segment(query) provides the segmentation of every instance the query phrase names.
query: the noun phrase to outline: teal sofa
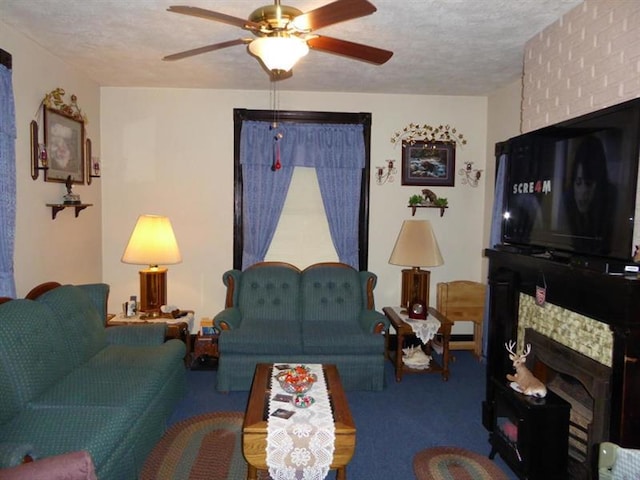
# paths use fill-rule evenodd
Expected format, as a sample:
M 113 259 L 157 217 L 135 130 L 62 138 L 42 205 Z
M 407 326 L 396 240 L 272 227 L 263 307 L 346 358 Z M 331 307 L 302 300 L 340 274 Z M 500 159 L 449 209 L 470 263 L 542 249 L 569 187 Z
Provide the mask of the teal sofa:
M 321 263 L 310 266 L 302 271 L 290 264 L 278 262 L 262 262 L 243 271 L 229 270 L 222 277 L 227 288 L 226 308 L 213 319 L 220 330 L 217 387 L 218 391 L 250 390 L 256 363 L 313 363 L 336 364 L 345 390 L 380 390 L 384 388 L 384 333 L 389 325 L 386 317 L 375 310 L 373 291 L 377 277 L 371 272 L 356 270 L 342 263 Z
M 166 421 L 186 389 L 186 374 L 184 364 L 185 344 L 178 340 L 164 341 L 165 324 L 111 327 L 105 328 L 108 288 L 105 284 L 63 285 L 43 293 L 34 300 L 16 299 L 0 304 L 0 468 L 14 466 L 25 454 L 40 459 L 83 449 L 90 453 L 99 480 L 121 480 L 136 479 L 147 456 L 165 431 Z

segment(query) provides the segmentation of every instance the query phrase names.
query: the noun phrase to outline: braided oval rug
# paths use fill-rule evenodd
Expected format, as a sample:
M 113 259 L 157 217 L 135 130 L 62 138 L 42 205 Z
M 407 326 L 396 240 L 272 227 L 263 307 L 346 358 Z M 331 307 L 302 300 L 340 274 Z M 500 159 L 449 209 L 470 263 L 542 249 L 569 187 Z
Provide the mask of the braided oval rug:
M 242 453 L 242 425 L 244 416 L 243 412 L 213 412 L 192 417 L 177 423 L 170 427 L 148 457 L 141 473 L 140 480 L 246 480 L 247 465 Z M 268 479 L 266 472 L 261 472 L 261 479 Z
M 413 465 L 415 475 L 418 480 L 509 480 L 501 469 L 485 456 L 457 447 L 435 447 L 420 451 L 414 456 Z

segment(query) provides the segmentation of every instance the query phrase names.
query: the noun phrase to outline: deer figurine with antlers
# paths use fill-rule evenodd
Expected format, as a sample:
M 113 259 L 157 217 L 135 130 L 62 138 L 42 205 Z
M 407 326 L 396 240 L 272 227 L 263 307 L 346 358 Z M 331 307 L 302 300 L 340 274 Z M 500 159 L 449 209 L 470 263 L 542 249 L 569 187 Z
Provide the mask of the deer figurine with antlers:
M 525 366 L 526 358 L 531 350 L 531 345 L 528 343 L 522 355 L 516 354 L 514 350 L 516 343 L 512 341 L 505 343 L 505 347 L 509 355 L 510 360 L 513 362 L 513 366 L 516 372 L 514 375 L 508 374 L 505 377 L 511 382 L 510 387 L 518 392 L 531 396 L 542 398 L 546 396 L 547 390 L 544 384 L 533 375 L 529 369 Z

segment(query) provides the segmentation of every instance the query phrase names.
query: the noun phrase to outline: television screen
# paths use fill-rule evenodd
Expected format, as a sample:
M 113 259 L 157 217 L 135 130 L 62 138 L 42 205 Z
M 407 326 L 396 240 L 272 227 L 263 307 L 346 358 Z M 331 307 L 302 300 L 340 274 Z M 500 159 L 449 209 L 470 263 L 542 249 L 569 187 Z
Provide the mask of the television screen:
M 639 141 L 640 117 L 640 102 L 632 101 L 617 106 L 520 136 L 510 140 L 503 222 L 503 242 L 551 251 L 558 251 L 586 255 L 629 260 L 633 254 L 633 234 L 636 198 L 638 163 L 640 159 Z

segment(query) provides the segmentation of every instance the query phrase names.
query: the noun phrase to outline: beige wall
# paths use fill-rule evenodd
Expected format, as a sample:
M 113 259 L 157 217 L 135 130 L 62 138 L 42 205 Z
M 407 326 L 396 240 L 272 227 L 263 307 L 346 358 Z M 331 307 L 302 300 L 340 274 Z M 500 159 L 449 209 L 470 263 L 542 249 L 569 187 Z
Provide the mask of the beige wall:
M 568 119 L 640 96 L 640 0 L 587 0 L 528 41 L 525 49 L 524 70 L 523 132 L 529 131 Z
M 166 214 L 171 218 L 183 255 L 183 263 L 169 267 L 169 302 L 196 310 L 196 318 L 213 315 L 223 307 L 225 290 L 221 280 L 222 273 L 232 267 L 233 179 L 233 108 L 269 109 L 269 91 L 233 91 L 133 88 L 103 88 L 102 92 L 103 228 L 103 252 L 104 280 L 112 285 L 111 307 L 114 311 L 129 295 L 138 293 L 138 266 L 122 264 L 119 259 L 138 214 L 144 213 Z M 371 112 L 373 117 L 371 150 L 373 167 L 385 164 L 385 159 L 396 159 L 400 168 L 401 148 L 390 143 L 391 134 L 412 122 L 453 125 L 468 138 L 468 145 L 457 149 L 456 170 L 466 161 L 473 161 L 476 168 L 486 169 L 487 99 L 483 97 L 461 97 L 351 94 L 307 92 L 281 92 L 280 105 L 283 110 Z M 437 210 L 420 209 L 415 218 L 431 219 L 446 265 L 432 269 L 432 295 L 435 299 L 435 282 L 463 278 L 481 281 L 481 256 L 484 246 L 482 233 L 485 198 L 485 176 L 478 188 L 462 185 L 457 174 L 456 187 L 432 188 L 437 195 L 449 198 L 450 207 L 441 219 Z M 378 307 L 400 303 L 400 267 L 388 265 L 388 259 L 403 220 L 412 217 L 407 205 L 408 196 L 420 192 L 421 188 L 401 186 L 399 174 L 394 182 L 378 186 L 371 171 L 369 268 L 379 275 L 376 297 Z
M 36 181 L 32 180 L 30 173 L 30 145 L 29 124 L 34 118 L 42 125 L 42 119 L 37 118 L 40 103 L 46 94 L 57 87 L 63 87 L 67 93 L 65 99 L 68 103 L 71 94 L 77 94 L 79 107 L 88 115 L 87 135 L 92 139 L 94 155 L 100 155 L 100 105 L 99 86 L 77 70 L 61 61 L 5 24 L 0 22 L 0 45 L 13 56 L 13 81 L 17 129 L 16 147 L 17 179 L 17 211 L 14 264 L 17 294 L 22 297 L 33 287 L 42 282 L 54 280 L 64 283 L 77 283 L 98 282 L 102 280 L 101 195 L 101 183 L 99 179 L 91 185 L 74 186 L 73 191 L 80 194 L 83 202 L 95 204 L 85 210 L 76 219 L 71 209 L 60 212 L 55 220 L 51 220 L 51 209 L 46 207 L 45 203 L 60 203 L 66 191 L 63 183 L 44 182 L 42 172 Z
M 18 121 L 18 233 L 16 253 L 16 274 L 20 294 L 37 282 L 52 279 L 73 282 L 104 280 L 112 285 L 111 309 L 116 311 L 121 301 L 138 292 L 137 267 L 120 263 L 121 254 L 137 215 L 147 212 L 168 214 L 172 219 L 183 251 L 184 263 L 169 267 L 169 302 L 195 309 L 199 316 L 215 314 L 223 304 L 224 290 L 219 276 L 231 266 L 233 197 L 232 182 L 232 108 L 269 109 L 269 92 L 128 88 L 103 88 L 99 99 L 96 85 L 3 24 L 0 35 L 3 47 L 14 54 L 14 80 Z M 438 195 L 448 197 L 451 205 L 442 219 L 432 210 L 420 210 L 416 217 L 432 220 L 446 263 L 432 271 L 432 283 L 460 278 L 484 280 L 482 250 L 486 245 L 493 193 L 493 144 L 520 133 L 520 80 L 486 97 L 397 96 L 303 92 L 281 92 L 281 109 L 372 112 L 372 167 L 384 164 L 386 159 L 394 158 L 400 168 L 401 151 L 388 141 L 393 132 L 412 122 L 436 124 L 449 123 L 467 136 L 470 144 L 457 150 L 457 168 L 467 161 L 484 170 L 481 185 L 475 189 L 457 182 L 454 188 L 433 188 Z M 65 210 L 54 223 L 43 203 L 57 201 L 64 192 L 63 185 L 30 180 L 28 166 L 28 124 L 44 94 L 59 85 L 78 95 L 80 104 L 90 117 L 89 134 L 102 158 L 103 177 L 93 185 L 76 188 L 85 200 L 97 205 L 81 213 L 78 219 Z M 376 186 L 372 168 L 371 203 L 370 269 L 378 273 L 377 307 L 398 302 L 400 286 L 400 268 L 387 264 L 388 257 L 403 219 L 411 218 L 406 199 L 421 188 L 400 186 L 399 175 L 394 183 Z M 586 13 L 585 33 L 603 17 L 622 32 L 637 30 L 636 16 L 617 21 L 638 2 L 597 2 L 589 0 L 530 41 L 527 48 L 532 49 L 537 41 L 553 45 L 570 20 Z M 556 102 L 532 104 L 533 92 L 524 91 L 524 114 L 529 129 L 541 122 L 530 114 L 547 107 L 551 112 Z M 555 122 L 575 112 L 569 110 L 544 116 L 543 122 Z M 633 87 L 638 78 L 637 69 L 624 85 Z M 627 58 L 639 45 L 630 43 L 625 53 Z M 549 76 L 540 70 L 539 82 L 549 81 Z M 586 84 L 580 92 L 594 91 L 594 84 Z M 557 95 L 559 105 L 566 107 L 564 97 Z M 585 56 L 588 60 L 593 49 L 586 49 Z M 525 72 L 529 74 L 532 64 L 526 63 Z

